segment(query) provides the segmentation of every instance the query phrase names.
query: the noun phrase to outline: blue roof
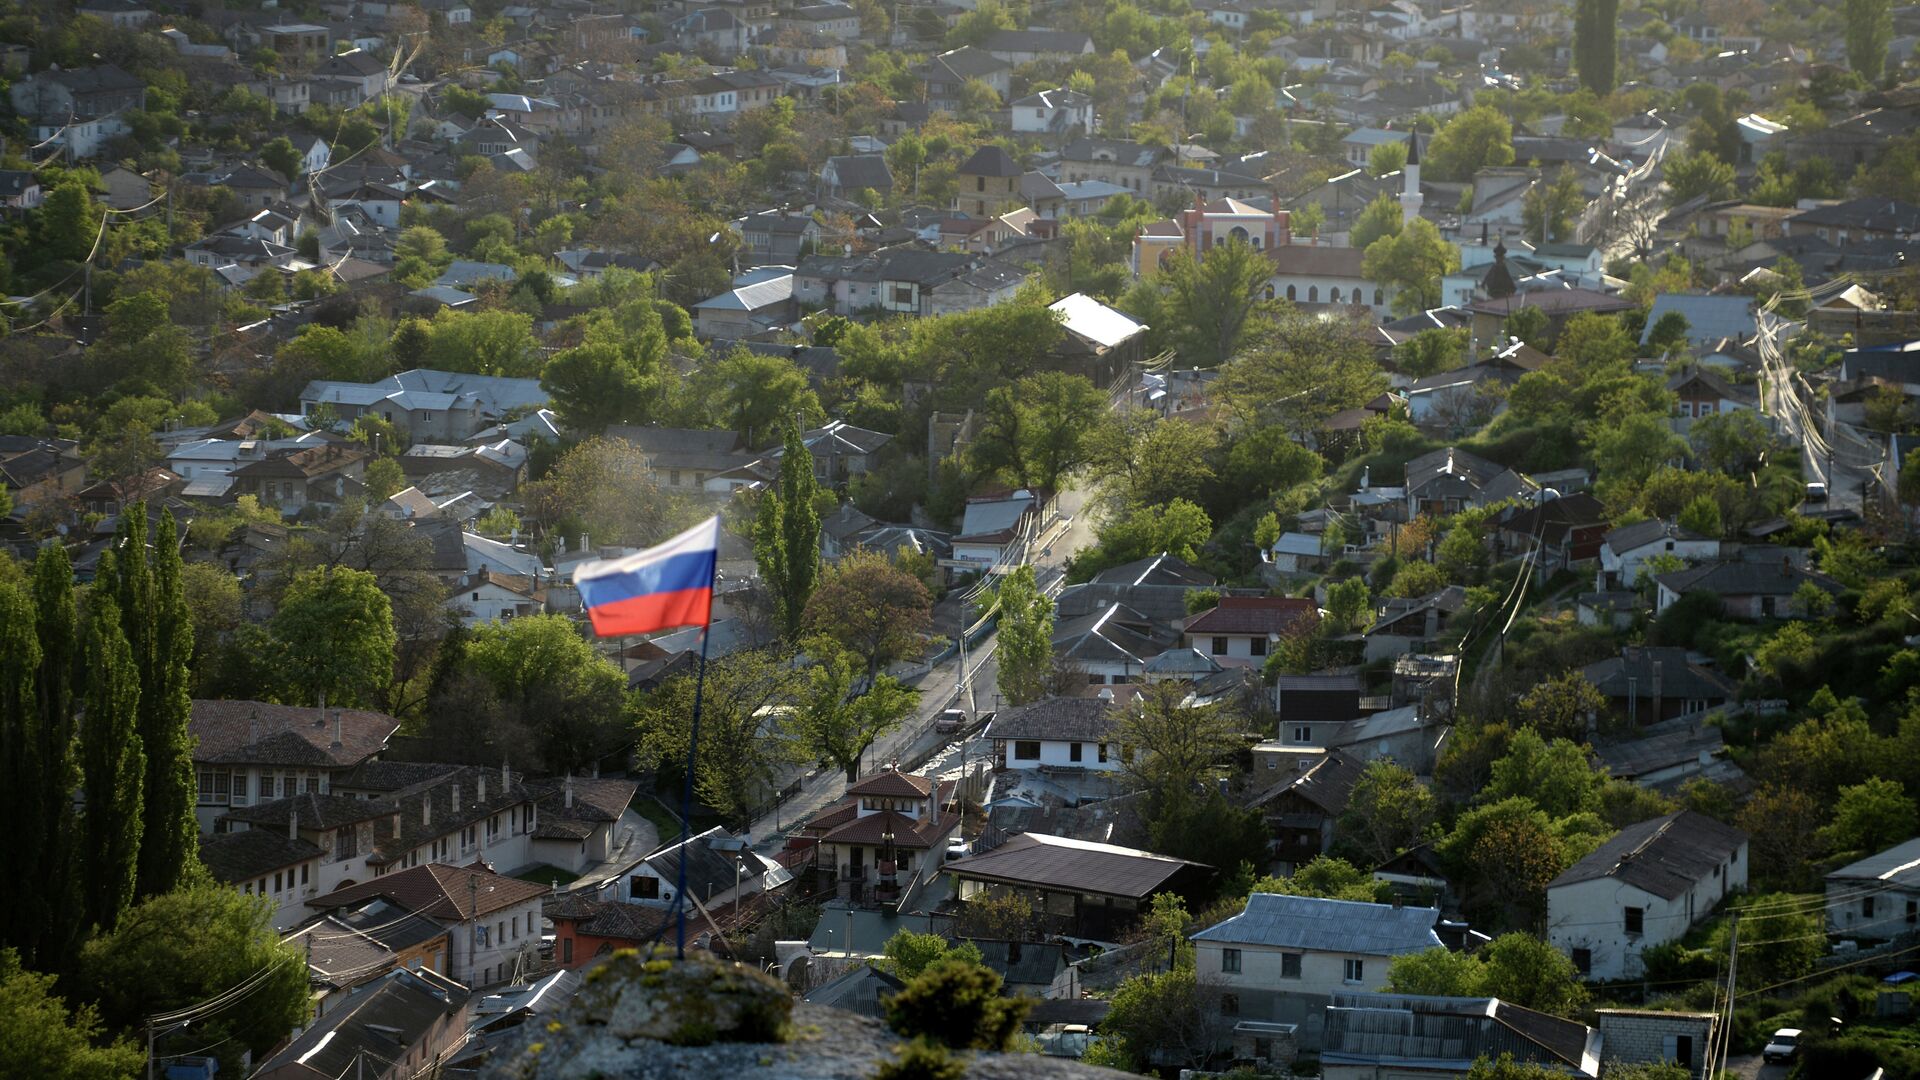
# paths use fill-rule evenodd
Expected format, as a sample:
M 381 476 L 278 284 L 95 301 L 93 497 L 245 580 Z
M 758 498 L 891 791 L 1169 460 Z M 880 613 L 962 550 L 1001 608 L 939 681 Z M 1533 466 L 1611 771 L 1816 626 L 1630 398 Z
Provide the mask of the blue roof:
M 1439 909 L 1428 907 L 1396 907 L 1391 905 L 1255 892 L 1243 913 L 1191 936 L 1193 940 L 1310 951 L 1387 956 L 1420 952 L 1443 945 L 1433 929 L 1440 917 Z
M 1655 325 L 1668 312 L 1679 312 L 1688 322 L 1687 340 L 1695 345 L 1730 337 L 1744 342 L 1757 331 L 1752 299 L 1747 297 L 1694 294 L 1664 294 L 1657 297 L 1647 317 L 1640 342 L 1646 344 Z

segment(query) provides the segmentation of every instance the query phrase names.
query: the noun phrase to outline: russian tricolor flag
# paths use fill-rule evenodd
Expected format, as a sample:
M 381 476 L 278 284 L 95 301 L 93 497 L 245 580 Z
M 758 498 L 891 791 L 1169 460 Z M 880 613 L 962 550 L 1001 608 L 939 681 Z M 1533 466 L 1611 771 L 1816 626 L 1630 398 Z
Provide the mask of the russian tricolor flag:
M 716 515 L 654 548 L 621 558 L 583 564 L 574 571 L 574 580 L 598 636 L 618 636 L 709 624 L 719 538 L 719 520 Z

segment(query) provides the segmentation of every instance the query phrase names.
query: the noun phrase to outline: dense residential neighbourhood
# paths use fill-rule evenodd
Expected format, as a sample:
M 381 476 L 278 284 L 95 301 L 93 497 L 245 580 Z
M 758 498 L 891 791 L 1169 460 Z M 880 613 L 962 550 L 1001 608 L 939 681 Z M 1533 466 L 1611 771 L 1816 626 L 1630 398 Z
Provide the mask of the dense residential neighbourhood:
M 81 1078 L 1175 1076 L 1650 1080 L 1920 1076 L 1920 153 L 1920 8 L 1878 0 L 1045 0 L 541 0 L 11 0 L 0 14 L 0 790 L 0 1076 Z M 718 517 L 710 624 L 596 637 L 592 569 Z

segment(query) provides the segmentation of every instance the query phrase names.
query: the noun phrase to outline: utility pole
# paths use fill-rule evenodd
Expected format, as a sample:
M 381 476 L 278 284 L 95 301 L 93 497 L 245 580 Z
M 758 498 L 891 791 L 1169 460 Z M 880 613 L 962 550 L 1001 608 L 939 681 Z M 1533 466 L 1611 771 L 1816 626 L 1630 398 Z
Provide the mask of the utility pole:
M 477 875 L 469 873 L 470 906 L 468 914 L 469 926 L 469 951 L 466 975 L 468 984 L 474 986 L 479 985 L 474 979 L 475 949 L 475 940 L 480 928 L 477 909 Z
M 1721 1045 L 1720 1060 L 1722 1069 L 1729 1051 L 1736 1000 L 1739 914 L 1736 909 L 1730 915 L 1729 960 L 1727 991 L 1727 1017 L 1720 1041 Z M 1718 1075 L 1718 1070 L 1714 1070 L 1714 1075 Z

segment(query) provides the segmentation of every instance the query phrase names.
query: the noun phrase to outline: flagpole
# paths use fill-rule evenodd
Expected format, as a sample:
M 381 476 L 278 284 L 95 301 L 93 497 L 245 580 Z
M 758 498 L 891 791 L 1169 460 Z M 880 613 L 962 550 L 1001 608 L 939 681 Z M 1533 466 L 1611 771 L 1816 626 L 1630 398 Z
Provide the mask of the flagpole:
M 691 733 L 684 780 L 681 812 L 683 825 L 676 894 L 676 958 L 684 961 L 686 936 L 687 880 L 687 864 L 690 856 L 691 826 L 695 770 L 711 624 L 710 608 L 709 617 L 701 632 L 701 645 L 691 726 Z

